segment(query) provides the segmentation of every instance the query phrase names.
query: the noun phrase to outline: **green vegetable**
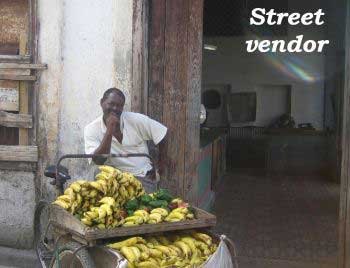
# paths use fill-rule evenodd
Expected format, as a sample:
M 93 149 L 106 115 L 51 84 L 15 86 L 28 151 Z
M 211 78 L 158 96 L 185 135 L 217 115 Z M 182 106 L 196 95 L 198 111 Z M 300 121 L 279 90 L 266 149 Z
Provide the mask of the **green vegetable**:
M 188 210 L 189 212 L 194 214 L 195 213 L 195 209 L 192 207 L 188 207 Z
M 132 216 L 134 214 L 134 210 L 127 210 L 127 212 L 128 216 Z
M 155 193 L 155 197 L 159 200 L 164 200 L 168 202 L 171 202 L 173 199 L 173 197 L 167 189 L 161 189 Z
M 143 195 L 140 197 L 140 200 L 143 205 L 148 205 L 152 200 L 153 202 L 153 198 L 147 194 Z
M 138 203 L 136 199 L 133 199 L 129 201 L 125 204 L 125 209 L 128 211 L 135 211 L 138 207 Z
M 164 200 L 155 200 L 153 201 L 152 201 L 148 204 L 153 208 L 166 207 L 168 206 L 168 202 Z

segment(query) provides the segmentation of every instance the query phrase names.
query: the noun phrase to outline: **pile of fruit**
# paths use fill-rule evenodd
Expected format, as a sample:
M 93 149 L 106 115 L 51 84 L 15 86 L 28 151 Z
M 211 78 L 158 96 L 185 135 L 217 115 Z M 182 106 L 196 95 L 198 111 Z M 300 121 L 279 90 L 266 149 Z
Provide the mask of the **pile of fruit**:
M 107 245 L 108 247 L 119 251 L 128 261 L 128 268 L 148 268 L 171 267 L 199 267 L 204 262 L 216 251 L 217 246 L 209 235 L 193 231 L 187 231 L 189 232 L 184 232 L 160 236 L 133 237 L 120 242 L 109 244 Z
M 163 189 L 151 194 L 146 194 L 141 182 L 135 178 L 132 174 L 120 171 L 111 166 L 99 166 L 100 172 L 96 176 L 94 181 L 79 180 L 70 184 L 68 188 L 64 191 L 64 195 L 59 196 L 53 203 L 67 210 L 68 211 L 88 226 L 97 226 L 99 229 L 112 228 L 119 226 L 134 226 L 144 224 L 154 224 L 162 222 L 175 222 L 194 218 L 193 210 L 189 205 L 178 198 L 174 199 L 167 190 Z

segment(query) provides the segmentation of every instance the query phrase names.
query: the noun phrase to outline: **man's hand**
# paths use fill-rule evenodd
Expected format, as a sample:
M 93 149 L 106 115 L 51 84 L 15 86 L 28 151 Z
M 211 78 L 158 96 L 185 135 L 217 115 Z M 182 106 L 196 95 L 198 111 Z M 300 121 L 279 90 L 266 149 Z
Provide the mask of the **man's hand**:
M 106 118 L 106 123 L 107 131 L 111 134 L 113 134 L 117 129 L 118 124 L 119 126 L 120 120 L 115 114 L 111 112 L 108 116 L 107 120 Z

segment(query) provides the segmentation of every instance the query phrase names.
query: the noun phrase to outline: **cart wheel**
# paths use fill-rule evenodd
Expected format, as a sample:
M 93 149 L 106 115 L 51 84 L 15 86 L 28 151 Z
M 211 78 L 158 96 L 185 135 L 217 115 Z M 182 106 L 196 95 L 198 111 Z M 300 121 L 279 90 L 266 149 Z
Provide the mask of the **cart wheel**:
M 69 242 L 60 247 L 58 252 L 56 256 L 58 255 L 59 257 L 59 261 L 57 261 L 57 257 L 54 256 L 55 260 L 53 266 L 51 267 L 56 268 L 94 268 L 94 262 L 89 253 L 85 248 L 79 250 L 72 259 L 73 253 L 82 246 L 81 245 L 81 244 L 74 242 Z

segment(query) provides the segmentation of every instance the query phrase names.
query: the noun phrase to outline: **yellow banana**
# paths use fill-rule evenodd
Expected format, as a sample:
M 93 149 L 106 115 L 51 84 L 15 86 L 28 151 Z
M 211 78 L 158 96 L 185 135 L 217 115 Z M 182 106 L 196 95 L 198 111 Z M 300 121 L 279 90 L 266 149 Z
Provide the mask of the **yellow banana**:
M 113 215 L 113 211 L 110 205 L 108 204 L 104 204 L 99 207 L 105 209 L 108 216 Z
M 159 268 L 158 263 L 156 263 L 156 264 L 151 261 L 148 260 L 148 261 L 139 262 L 137 265 L 137 267 L 142 268 Z
M 125 187 L 123 186 L 125 185 L 121 185 L 119 188 L 119 194 L 125 199 L 129 199 L 128 193 Z
M 88 182 L 90 181 L 84 180 L 77 180 L 76 183 L 78 183 L 78 184 L 82 186 L 80 187 L 88 187 L 90 183 Z
M 192 235 L 195 239 L 199 240 L 205 243 L 209 246 L 212 244 L 212 239 L 209 235 L 202 233 L 197 232 L 193 232 Z
M 136 262 L 137 261 L 139 260 L 141 256 L 141 252 L 140 251 L 137 247 L 133 246 L 130 247 L 130 248 L 133 252 L 136 258 Z
M 126 221 L 123 225 L 124 227 L 135 226 L 140 225 L 138 223 L 131 221 L 127 222 Z
M 105 207 L 101 207 L 103 206 L 99 207 L 98 212 L 99 216 L 98 218 L 100 219 L 104 219 L 106 217 L 107 213 L 107 208 Z
M 147 211 L 143 210 L 136 210 L 134 213 L 135 216 L 140 216 L 142 217 L 144 222 L 147 222 L 149 219 L 149 213 Z
M 158 213 L 162 215 L 164 217 L 168 216 L 168 211 L 166 209 L 162 208 L 156 208 L 152 210 L 151 213 Z
M 106 217 L 106 226 L 111 227 L 114 222 L 114 220 L 113 215 L 110 215 Z
M 98 212 L 94 211 L 87 211 L 89 212 L 85 212 L 84 215 L 84 216 L 89 218 L 93 220 L 94 219 L 98 218 L 99 215 Z
M 155 245 L 155 249 L 157 249 L 163 253 L 164 254 L 168 256 L 169 256 L 169 257 L 174 255 L 173 251 L 171 251 L 171 249 L 166 246 L 160 245 Z
M 158 223 L 162 221 L 162 215 L 158 213 L 151 213 L 149 217 L 150 220 L 154 220 Z
M 180 248 L 185 256 L 187 258 L 191 256 L 191 250 L 187 244 L 182 241 L 178 241 L 174 242 L 174 245 Z
M 141 216 L 133 215 L 135 216 L 130 216 L 126 218 L 125 217 L 125 222 L 134 222 L 138 224 L 142 224 L 143 223 L 143 219 L 142 216 Z
M 75 194 L 73 189 L 69 188 L 68 188 L 64 191 L 64 195 L 68 195 L 70 198 L 70 199 L 72 203 L 75 199 Z
M 147 243 L 152 243 L 154 246 L 159 245 L 160 245 L 160 244 L 157 239 L 152 236 L 153 237 L 149 237 L 146 239 Z
M 154 248 L 150 248 L 149 251 L 150 249 L 150 256 L 154 257 L 155 258 L 161 258 L 163 255 L 162 251 L 159 250 Z
M 179 198 L 176 198 L 172 200 L 171 203 L 174 203 L 179 204 L 183 202 L 183 200 Z
M 53 204 L 57 205 L 65 209 L 68 209 L 70 207 L 69 203 L 65 202 L 62 200 L 57 200 L 52 203 Z
M 100 171 L 111 174 L 116 174 L 117 172 L 117 171 L 114 167 L 106 165 L 102 165 L 98 167 Z
M 75 182 L 73 182 L 69 187 L 75 191 L 73 192 L 79 193 L 81 191 L 81 187 L 79 183 Z
M 104 180 L 100 180 L 96 182 L 99 184 L 100 184 L 103 190 L 103 193 L 106 194 L 107 194 L 108 190 L 108 186 L 106 181 Z
M 67 203 L 71 203 L 71 200 L 69 196 L 67 195 L 60 195 L 62 196 L 58 196 L 57 199 L 58 200 L 60 200 Z
M 193 253 L 196 252 L 197 249 L 195 244 L 196 240 L 190 237 L 184 237 L 180 239 L 182 240 L 181 241 L 185 242 L 190 248 Z
M 93 225 L 92 224 L 92 223 L 91 219 L 87 218 L 82 218 L 81 221 L 82 222 L 86 225 L 89 226 Z
M 136 244 L 137 244 L 138 240 L 138 237 L 134 237 L 127 239 L 120 242 L 117 242 L 112 244 L 106 245 L 109 247 L 114 249 L 119 250 L 123 247 L 127 247 L 132 246 Z
M 188 213 L 187 215 L 186 213 L 186 218 L 189 219 L 194 219 L 194 214 L 192 213 Z
M 198 248 L 202 251 L 204 255 L 209 256 L 211 254 L 211 250 L 210 252 L 208 245 L 201 241 L 196 240 L 195 243 L 197 248 Z
M 124 256 L 130 263 L 134 263 L 136 261 L 136 257 L 133 250 L 130 248 L 125 246 L 121 248 L 121 252 Z
M 113 174 L 109 174 L 104 172 L 102 172 L 98 173 L 95 177 L 95 180 L 108 180 L 113 177 L 111 175 Z
M 104 190 L 101 184 L 95 181 L 94 181 L 90 183 L 91 187 L 92 187 L 101 192 L 104 192 Z
M 101 223 L 97 225 L 97 228 L 102 230 L 106 228 L 105 224 Z
M 168 216 L 167 218 L 171 219 L 172 218 L 177 218 L 182 220 L 185 219 L 185 215 L 179 212 L 174 212 L 172 211 Z
M 182 250 L 174 245 L 169 245 L 168 247 L 174 250 L 177 254 L 177 256 L 181 256 L 182 254 Z
M 100 201 L 99 199 L 99 203 L 107 204 L 111 206 L 111 207 L 115 207 L 116 203 L 114 198 L 110 197 L 106 197 L 102 198 Z
M 177 208 L 171 211 L 171 213 L 177 213 L 186 214 L 190 211 L 187 210 L 189 209 L 185 207 L 179 207 L 181 208 Z
M 76 201 L 79 207 L 81 205 L 83 200 L 82 196 L 78 193 L 76 195 Z
M 74 214 L 77 208 L 78 208 L 78 204 L 77 201 L 74 201 L 71 206 L 70 208 L 71 214 Z
M 131 198 L 135 196 L 135 191 L 132 185 L 127 186 L 126 188 L 128 192 L 129 198 Z

